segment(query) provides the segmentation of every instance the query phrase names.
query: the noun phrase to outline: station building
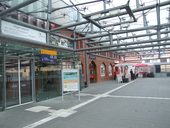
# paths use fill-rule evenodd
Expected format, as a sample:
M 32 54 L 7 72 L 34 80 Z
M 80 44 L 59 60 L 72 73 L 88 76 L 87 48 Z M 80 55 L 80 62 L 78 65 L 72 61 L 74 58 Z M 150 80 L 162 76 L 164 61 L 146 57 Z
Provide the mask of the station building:
M 66 27 L 63 27 L 62 22 L 71 20 L 65 17 L 65 13 L 61 15 L 64 16 L 55 22 L 51 19 L 58 15 L 60 9 L 68 8 L 70 6 L 62 2 L 52 4 L 51 0 L 42 1 L 48 5 L 46 6 L 41 2 L 33 3 L 38 0 L 13 0 L 15 1 L 4 2 L 0 2 L 0 20 L 1 24 L 0 29 L 1 29 L 0 38 L 0 78 L 0 111 L 26 104 L 50 99 L 61 95 L 62 91 L 62 69 L 79 69 L 79 82 L 80 90 L 84 88 L 84 83 L 88 84 L 114 79 L 114 67 L 117 63 L 132 62 L 141 62 L 140 53 L 135 51 L 131 51 L 132 54 L 125 55 L 127 49 L 132 47 L 125 47 L 126 43 L 120 43 L 120 40 L 124 40 L 130 38 L 136 38 L 127 36 L 113 39 L 112 33 L 109 31 L 100 31 L 104 28 L 97 29 L 98 36 L 95 35 L 96 30 L 93 30 L 94 25 L 100 26 L 87 17 L 81 17 L 87 20 L 85 21 L 79 21 L 80 19 L 80 13 L 76 12 L 77 17 L 74 12 L 72 18 L 76 17 L 77 18 L 76 22 L 70 26 L 67 22 Z M 93 24 L 90 31 L 93 36 L 87 37 L 88 28 L 80 29 L 82 31 L 76 30 L 77 25 L 84 24 Z M 122 6 L 118 6 L 122 9 L 128 10 L 128 12 L 121 14 L 124 15 L 129 14 L 135 20 L 132 22 L 137 22 L 130 7 L 128 3 Z M 44 10 L 36 11 L 37 15 L 33 15 L 35 7 L 44 7 Z M 107 13 L 113 10 L 105 8 L 102 13 Z M 116 34 L 128 33 L 127 27 L 125 31 L 122 30 Z M 159 5 L 161 6 L 167 5 L 170 3 L 166 2 Z M 107 38 L 96 40 L 97 37 L 103 38 L 106 34 Z M 64 9 L 69 13 L 74 9 Z M 104 41 L 110 43 L 106 45 L 102 44 Z M 133 53 L 136 57 L 129 58 Z M 112 14 L 107 17 L 114 17 Z M 165 24 L 164 27 L 166 27 L 170 24 Z M 110 50 L 110 46 L 115 48 Z M 48 12 L 47 16 L 44 12 Z M 116 23 L 116 25 L 120 25 L 120 23 Z M 103 5 L 106 5 L 105 1 Z M 150 5 L 148 8 L 152 8 Z M 137 10 L 138 12 L 143 10 Z M 170 38 L 166 38 L 167 41 Z M 116 42 L 116 45 L 112 44 Z

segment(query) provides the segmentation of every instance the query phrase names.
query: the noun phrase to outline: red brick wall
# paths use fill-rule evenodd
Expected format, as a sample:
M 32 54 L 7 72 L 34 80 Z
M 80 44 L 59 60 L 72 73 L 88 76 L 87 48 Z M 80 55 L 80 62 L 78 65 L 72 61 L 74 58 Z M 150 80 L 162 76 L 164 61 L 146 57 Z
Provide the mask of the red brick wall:
M 109 76 L 109 67 L 110 63 L 112 66 L 112 70 L 114 66 L 115 65 L 114 60 L 100 57 L 96 57 L 96 59 L 90 59 L 88 54 L 88 66 L 89 68 L 89 64 L 90 64 L 92 60 L 96 65 L 96 82 L 104 81 L 114 79 L 114 76 L 112 71 L 112 76 Z M 86 81 L 86 68 L 85 63 L 86 65 L 85 60 L 85 54 L 82 54 L 81 57 L 81 61 L 83 66 L 82 71 L 83 69 L 82 73 L 83 71 L 85 78 Z M 101 72 L 99 71 L 101 71 L 100 67 L 103 62 L 105 66 L 105 76 L 101 76 Z M 88 78 L 89 84 L 90 82 L 90 78 Z M 89 69 L 88 68 L 88 73 L 89 73 Z

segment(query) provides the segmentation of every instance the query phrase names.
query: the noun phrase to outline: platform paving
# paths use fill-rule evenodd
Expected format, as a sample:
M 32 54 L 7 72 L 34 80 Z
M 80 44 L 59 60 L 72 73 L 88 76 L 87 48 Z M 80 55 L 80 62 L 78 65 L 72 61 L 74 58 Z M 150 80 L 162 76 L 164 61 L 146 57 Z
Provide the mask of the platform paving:
M 106 81 L 90 84 L 89 87 L 85 88 L 81 91 L 81 101 L 79 101 L 77 93 L 73 94 L 73 98 L 69 95 L 64 96 L 64 102 L 61 97 L 54 98 L 49 100 L 43 101 L 37 103 L 33 103 L 10 109 L 0 112 L 0 128 L 170 128 L 170 78 L 168 77 L 166 78 L 139 78 L 135 80 L 128 83 L 118 83 L 113 80 Z

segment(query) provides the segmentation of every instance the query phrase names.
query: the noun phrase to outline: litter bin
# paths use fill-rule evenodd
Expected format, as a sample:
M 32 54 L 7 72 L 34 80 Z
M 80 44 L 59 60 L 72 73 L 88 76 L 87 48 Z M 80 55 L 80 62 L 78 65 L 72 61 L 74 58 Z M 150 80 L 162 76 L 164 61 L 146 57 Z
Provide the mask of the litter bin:
M 143 76 L 144 79 L 146 77 L 146 73 L 144 73 Z

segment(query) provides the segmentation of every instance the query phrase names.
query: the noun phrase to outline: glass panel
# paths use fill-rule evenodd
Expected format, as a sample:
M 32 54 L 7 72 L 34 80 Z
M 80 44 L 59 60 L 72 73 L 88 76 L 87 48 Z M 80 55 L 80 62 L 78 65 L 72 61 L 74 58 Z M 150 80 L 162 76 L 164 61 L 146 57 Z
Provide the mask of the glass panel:
M 170 65 L 166 65 L 166 71 L 169 72 L 170 72 Z
M 61 72 L 60 68 L 62 66 L 57 64 L 62 64 L 58 62 L 56 65 L 56 63 L 50 64 L 52 63 L 41 63 L 41 61 L 37 60 L 36 59 L 35 66 L 36 64 L 35 70 L 36 68 L 35 75 L 36 93 L 37 97 L 37 101 L 40 101 L 51 98 L 61 95 Z
M 166 65 L 161 65 L 161 72 L 166 72 Z
M 68 64 L 67 68 L 69 69 L 73 69 L 73 63 L 69 62 L 66 64 Z
M 32 82 L 31 67 L 31 60 L 21 60 L 20 63 L 20 79 L 21 95 L 21 104 L 24 103 L 32 101 Z
M 67 63 L 66 62 L 62 62 L 62 67 L 63 69 L 67 69 Z
M 18 60 L 10 59 L 6 59 L 6 107 L 15 106 L 13 105 L 18 105 L 19 103 L 19 88 L 18 73 Z

